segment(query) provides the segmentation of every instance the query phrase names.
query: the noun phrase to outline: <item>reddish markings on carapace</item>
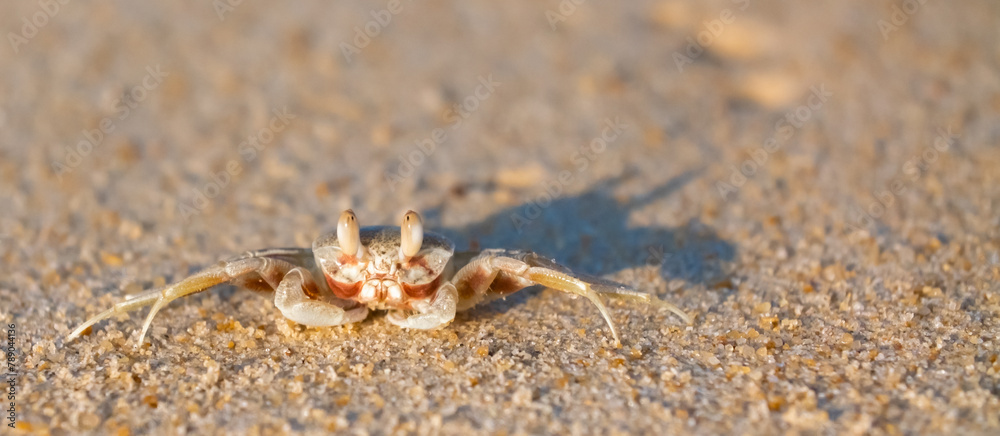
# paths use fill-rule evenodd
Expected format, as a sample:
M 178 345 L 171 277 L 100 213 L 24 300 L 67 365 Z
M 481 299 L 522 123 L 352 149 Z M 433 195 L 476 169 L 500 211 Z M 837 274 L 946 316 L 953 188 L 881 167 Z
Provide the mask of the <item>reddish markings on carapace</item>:
M 406 262 L 408 267 L 418 266 L 422 268 L 429 273 L 432 273 L 432 269 L 429 266 L 425 257 L 423 256 L 415 256 Z
M 438 276 L 431 282 L 419 285 L 402 282 L 401 283 L 404 292 L 409 297 L 415 299 L 423 299 L 433 295 L 441 285 L 442 277 Z
M 338 298 L 345 299 L 350 299 L 357 295 L 360 292 L 363 282 L 360 281 L 353 284 L 344 284 L 334 280 L 328 276 L 325 276 L 327 283 L 332 291 Z

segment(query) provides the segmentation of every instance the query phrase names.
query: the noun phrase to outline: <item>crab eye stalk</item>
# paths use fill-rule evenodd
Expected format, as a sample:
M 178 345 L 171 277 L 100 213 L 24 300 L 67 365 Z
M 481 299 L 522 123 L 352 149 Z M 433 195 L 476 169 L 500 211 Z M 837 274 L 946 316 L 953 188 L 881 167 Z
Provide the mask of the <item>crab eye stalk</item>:
M 357 255 L 360 245 L 360 228 L 356 217 L 353 210 L 349 209 L 341 213 L 337 228 L 337 236 L 338 242 L 343 253 L 353 256 Z
M 421 220 L 419 214 L 411 210 L 404 215 L 401 226 L 401 256 L 404 260 L 408 260 L 417 254 L 421 248 L 423 237 L 423 229 Z

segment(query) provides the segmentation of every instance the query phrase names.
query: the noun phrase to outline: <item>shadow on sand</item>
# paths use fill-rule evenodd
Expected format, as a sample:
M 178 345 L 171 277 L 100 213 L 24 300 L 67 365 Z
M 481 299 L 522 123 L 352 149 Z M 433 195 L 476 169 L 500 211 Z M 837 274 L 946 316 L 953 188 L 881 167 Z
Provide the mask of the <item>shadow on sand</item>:
M 592 275 L 612 274 L 625 269 L 647 266 L 659 266 L 663 277 L 668 280 L 681 279 L 692 285 L 700 284 L 711 286 L 726 278 L 726 266 L 736 256 L 733 244 L 719 238 L 713 229 L 694 219 L 679 227 L 629 227 L 628 222 L 632 212 L 670 195 L 694 179 L 699 172 L 693 171 L 679 175 L 641 196 L 624 199 L 615 198 L 613 191 L 627 176 L 602 181 L 587 191 L 574 196 L 559 197 L 547 205 L 528 203 L 502 210 L 481 221 L 460 227 L 449 228 L 440 226 L 442 206 L 425 211 L 426 226 L 446 235 L 456 243 L 456 251 L 480 248 L 508 248 L 530 250 L 554 259 L 576 271 Z

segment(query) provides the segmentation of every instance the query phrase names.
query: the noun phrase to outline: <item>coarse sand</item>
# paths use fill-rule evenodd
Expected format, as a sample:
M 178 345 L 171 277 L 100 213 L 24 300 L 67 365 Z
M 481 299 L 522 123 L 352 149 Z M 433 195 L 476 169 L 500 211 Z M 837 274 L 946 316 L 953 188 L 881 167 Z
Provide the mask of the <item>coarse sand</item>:
M 788 2 L 747 0 L 673 1 L 374 1 L 282 3 L 218 0 L 195 2 L 8 2 L 0 22 L 7 45 L 0 49 L 0 314 L 14 358 L 10 365 L 16 429 L 5 412 L 3 434 L 324 434 L 332 430 L 348 434 L 999 434 L 1000 419 L 1000 3 L 989 0 Z M 669 312 L 619 301 L 608 303 L 624 340 L 620 349 L 590 302 L 536 286 L 464 313 L 442 331 L 397 329 L 380 312 L 355 325 L 309 329 L 283 319 L 269 294 L 225 286 L 174 302 L 160 312 L 143 347 L 133 348 L 145 311 L 113 317 L 69 344 L 63 339 L 74 326 L 127 296 L 174 281 L 234 254 L 257 248 L 309 245 L 351 207 L 363 225 L 397 224 L 407 208 L 422 211 L 427 228 L 445 233 L 463 250 L 493 247 L 532 249 L 588 274 L 622 282 L 675 303 L 695 318 L 690 326 Z

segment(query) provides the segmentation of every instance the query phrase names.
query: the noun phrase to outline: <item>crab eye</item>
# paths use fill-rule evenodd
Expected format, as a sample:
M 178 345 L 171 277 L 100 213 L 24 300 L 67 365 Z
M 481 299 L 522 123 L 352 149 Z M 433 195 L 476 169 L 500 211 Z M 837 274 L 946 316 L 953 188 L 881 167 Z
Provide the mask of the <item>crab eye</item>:
M 403 218 L 401 228 L 401 254 L 404 259 L 408 260 L 417 254 L 421 247 L 423 239 L 423 229 L 420 217 L 417 213 L 411 210 L 406 213 Z
M 359 250 L 360 244 L 360 229 L 354 212 L 350 209 L 341 213 L 337 228 L 337 238 L 342 252 L 351 256 L 356 256 Z

